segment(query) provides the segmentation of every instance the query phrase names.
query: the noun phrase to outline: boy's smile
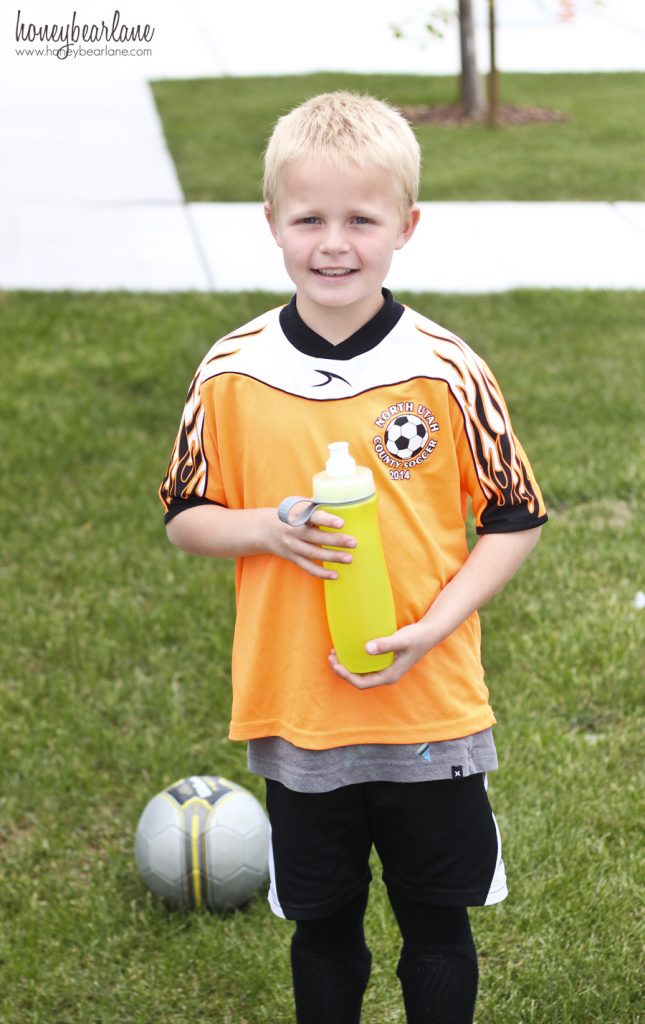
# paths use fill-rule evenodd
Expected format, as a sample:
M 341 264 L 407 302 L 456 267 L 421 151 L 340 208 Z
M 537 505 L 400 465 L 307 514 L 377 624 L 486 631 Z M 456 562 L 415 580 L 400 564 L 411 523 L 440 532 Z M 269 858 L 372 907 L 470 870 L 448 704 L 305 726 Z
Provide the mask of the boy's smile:
M 383 303 L 381 288 L 390 266 L 394 250 L 402 247 L 412 235 L 419 218 L 419 207 L 411 206 L 404 219 L 390 176 L 386 170 L 376 165 L 362 167 L 353 164 L 342 170 L 314 159 L 300 159 L 284 166 L 274 212 L 267 203 L 265 210 L 274 238 L 283 251 L 285 266 L 297 289 L 296 302 L 300 315 L 307 325 L 332 343 L 343 341 L 374 316 Z

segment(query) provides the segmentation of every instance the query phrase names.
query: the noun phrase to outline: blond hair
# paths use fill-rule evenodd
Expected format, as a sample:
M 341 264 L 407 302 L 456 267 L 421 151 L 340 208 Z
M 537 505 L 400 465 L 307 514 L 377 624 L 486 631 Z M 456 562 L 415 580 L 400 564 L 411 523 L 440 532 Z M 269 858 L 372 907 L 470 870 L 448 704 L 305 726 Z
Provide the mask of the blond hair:
M 387 103 L 371 96 L 342 91 L 315 95 L 278 119 L 269 140 L 264 157 L 264 199 L 275 209 L 281 170 L 287 163 L 304 158 L 329 162 L 341 171 L 352 165 L 376 164 L 391 173 L 403 216 L 417 200 L 421 157 L 420 148 L 412 129 L 401 113 Z

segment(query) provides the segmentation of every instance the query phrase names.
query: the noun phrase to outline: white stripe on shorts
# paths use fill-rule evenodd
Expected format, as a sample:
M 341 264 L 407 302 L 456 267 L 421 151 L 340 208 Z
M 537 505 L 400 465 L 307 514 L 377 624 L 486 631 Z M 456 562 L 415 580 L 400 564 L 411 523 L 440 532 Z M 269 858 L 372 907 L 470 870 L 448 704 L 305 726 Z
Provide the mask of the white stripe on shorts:
M 497 860 L 490 888 L 484 904 L 485 906 L 492 905 L 503 901 L 508 896 L 505 868 L 502 856 L 502 848 L 501 837 L 495 816 L 493 814 L 493 820 L 495 827 L 497 839 Z
M 286 920 L 286 916 L 282 908 L 278 898 L 275 871 L 275 867 L 272 840 L 272 831 L 270 827 L 269 834 L 269 867 L 270 885 L 267 898 L 272 912 L 278 917 Z

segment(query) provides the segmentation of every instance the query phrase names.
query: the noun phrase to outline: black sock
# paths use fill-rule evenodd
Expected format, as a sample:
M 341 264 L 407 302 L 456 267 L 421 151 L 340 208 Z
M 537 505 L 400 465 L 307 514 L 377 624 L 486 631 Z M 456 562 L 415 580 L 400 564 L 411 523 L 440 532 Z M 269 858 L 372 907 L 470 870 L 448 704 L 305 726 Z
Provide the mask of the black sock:
M 417 947 L 411 944 L 404 944 L 397 971 L 402 986 L 407 1024 L 472 1024 L 477 991 L 477 966 L 461 947 L 441 946 L 431 946 Z
M 367 901 L 367 893 L 363 893 L 334 914 L 319 920 L 297 922 L 291 945 L 291 957 L 297 1024 L 359 1024 L 362 1001 L 369 977 L 371 962 L 371 955 L 365 943 L 363 928 L 363 917 Z
M 477 992 L 478 974 L 477 958 L 466 907 L 426 906 L 396 897 L 390 897 L 404 941 L 397 971 L 402 986 L 407 1024 L 472 1024 Z

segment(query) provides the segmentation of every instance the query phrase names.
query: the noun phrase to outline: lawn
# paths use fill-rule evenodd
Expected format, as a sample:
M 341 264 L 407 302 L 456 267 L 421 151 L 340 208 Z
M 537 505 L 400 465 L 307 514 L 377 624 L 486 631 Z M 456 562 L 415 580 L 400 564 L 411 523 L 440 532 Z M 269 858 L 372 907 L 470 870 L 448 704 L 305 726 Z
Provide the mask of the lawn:
M 549 108 L 567 115 L 567 122 L 494 128 L 481 125 L 464 128 L 418 125 L 417 132 L 424 156 L 420 199 L 437 201 L 454 200 L 645 200 L 645 118 L 645 76 L 637 73 L 608 74 L 506 74 L 500 79 L 503 103 Z M 448 103 L 455 100 L 456 83 L 451 77 L 396 76 L 323 73 L 314 75 L 268 78 L 229 78 L 157 82 L 152 86 L 168 142 L 187 200 L 248 201 L 261 198 L 261 156 L 273 122 L 296 103 L 317 92 L 345 88 L 370 93 L 401 106 Z
M 0 293 L 0 326 L 4 348 L 2 444 L 4 479 L 0 604 L 0 1019 L 6 1024 L 289 1024 L 292 1018 L 288 979 L 289 925 L 274 918 L 262 896 L 230 916 L 173 913 L 154 902 L 135 872 L 132 843 L 138 818 L 150 795 L 186 774 L 223 773 L 263 796 L 262 783 L 246 773 L 244 747 L 228 743 L 229 655 L 234 613 L 232 564 L 188 558 L 166 543 L 157 493 L 193 369 L 214 338 L 277 302 L 273 294 L 169 295 Z M 633 901 L 640 870 L 638 712 L 644 615 L 632 603 L 643 581 L 642 459 L 638 419 L 642 393 L 644 293 L 520 292 L 497 296 L 408 296 L 413 305 L 462 334 L 492 363 L 545 494 L 552 518 L 534 555 L 516 579 L 483 611 L 487 676 L 496 713 L 501 771 L 491 777 L 492 798 L 504 839 L 511 895 L 505 904 L 471 914 L 482 961 L 478 1024 L 636 1024 L 639 1018 L 639 936 Z M 399 945 L 381 881 L 374 882 L 366 924 L 375 964 L 366 1000 L 365 1022 L 403 1022 L 395 966 Z

